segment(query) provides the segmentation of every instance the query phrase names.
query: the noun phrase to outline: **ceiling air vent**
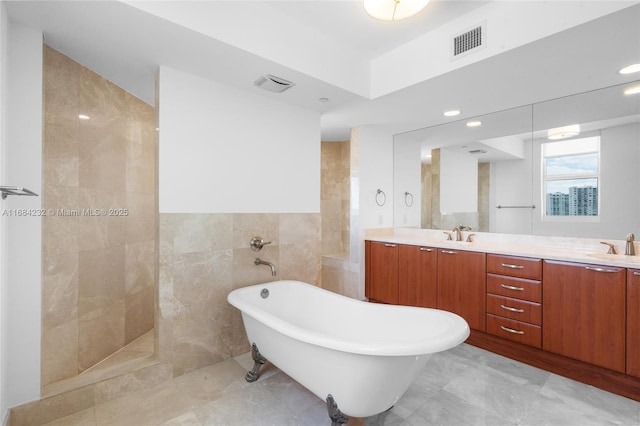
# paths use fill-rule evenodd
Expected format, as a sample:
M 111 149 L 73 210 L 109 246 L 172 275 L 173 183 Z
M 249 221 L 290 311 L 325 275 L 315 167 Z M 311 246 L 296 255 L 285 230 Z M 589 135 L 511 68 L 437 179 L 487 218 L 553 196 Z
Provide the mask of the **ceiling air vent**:
M 265 74 L 257 79 L 254 84 L 262 89 L 276 93 L 280 93 L 294 86 L 296 83 L 269 74 Z
M 483 149 L 474 149 L 469 151 L 467 151 L 471 154 L 483 154 L 487 153 L 487 151 Z
M 457 59 L 467 55 L 483 48 L 486 46 L 486 24 L 482 23 L 471 29 L 462 33 L 452 37 L 451 50 L 451 59 Z

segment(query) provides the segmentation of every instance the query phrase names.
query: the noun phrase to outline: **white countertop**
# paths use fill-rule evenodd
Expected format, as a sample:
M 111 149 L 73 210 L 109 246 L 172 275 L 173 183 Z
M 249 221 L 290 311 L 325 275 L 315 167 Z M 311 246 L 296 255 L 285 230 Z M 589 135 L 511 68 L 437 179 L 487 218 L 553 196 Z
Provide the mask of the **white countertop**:
M 598 265 L 640 269 L 640 256 L 627 256 L 623 254 L 606 254 L 608 248 L 595 239 L 556 237 L 525 235 L 501 234 L 463 231 L 463 236 L 465 240 L 469 233 L 475 234 L 472 242 L 460 241 L 448 241 L 444 231 L 406 228 L 385 228 L 383 229 L 369 229 L 365 231 L 365 239 L 374 241 L 472 251 L 506 255 L 540 258 L 544 259 L 584 263 Z M 625 240 L 604 240 L 614 244 L 618 253 L 624 253 Z M 640 254 L 638 242 L 635 242 L 635 254 Z

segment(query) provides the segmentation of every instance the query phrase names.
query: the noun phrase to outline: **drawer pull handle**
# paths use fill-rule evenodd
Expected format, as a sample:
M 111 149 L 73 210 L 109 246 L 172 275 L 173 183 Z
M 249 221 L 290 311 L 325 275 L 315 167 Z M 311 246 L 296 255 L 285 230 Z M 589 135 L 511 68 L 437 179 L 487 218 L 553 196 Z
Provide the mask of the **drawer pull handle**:
M 595 267 L 586 266 L 585 269 L 597 272 L 612 273 L 616 273 L 620 271 L 618 270 L 605 268 Z
M 419 250 L 422 251 L 428 252 L 432 252 L 435 250 L 432 248 L 420 247 Z
M 456 251 L 446 250 L 441 250 L 442 253 L 447 254 L 457 254 L 457 252 Z
M 633 274 L 635 276 L 640 276 L 640 271 L 634 271 Z
M 520 291 L 524 291 L 525 289 L 521 287 L 517 287 L 504 284 L 501 284 L 501 287 L 509 290 Z
M 392 244 L 386 243 L 384 245 L 385 247 L 389 247 L 391 248 L 396 247 L 396 244 Z
M 506 268 L 515 269 L 524 269 L 524 266 L 520 265 L 518 265 L 502 263 L 501 266 Z
M 511 312 L 519 313 L 523 313 L 526 312 L 522 309 L 515 308 L 503 305 L 504 304 L 500 304 L 501 308 L 507 310 Z
M 500 326 L 501 329 L 507 332 L 514 334 L 523 335 L 524 333 L 524 331 L 519 330 L 515 330 L 504 326 Z

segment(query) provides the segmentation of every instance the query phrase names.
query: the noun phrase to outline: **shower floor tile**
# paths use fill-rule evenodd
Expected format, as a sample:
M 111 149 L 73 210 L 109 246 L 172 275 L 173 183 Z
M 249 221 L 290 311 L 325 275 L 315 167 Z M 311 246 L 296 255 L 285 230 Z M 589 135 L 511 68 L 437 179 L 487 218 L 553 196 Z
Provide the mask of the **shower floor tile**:
M 432 355 L 423 370 L 404 396 L 393 408 L 382 414 L 364 419 L 350 419 L 348 426 L 363 425 L 415 426 L 434 425 L 552 425 L 573 426 L 610 424 L 640 426 L 640 403 L 561 377 L 468 345 L 464 344 L 451 350 Z M 219 426 L 260 425 L 329 426 L 325 403 L 267 362 L 258 381 L 247 384 L 243 375 L 252 365 L 249 353 L 173 379 L 153 388 L 131 394 L 48 424 L 54 426 L 88 425 L 92 426 L 211 425 Z

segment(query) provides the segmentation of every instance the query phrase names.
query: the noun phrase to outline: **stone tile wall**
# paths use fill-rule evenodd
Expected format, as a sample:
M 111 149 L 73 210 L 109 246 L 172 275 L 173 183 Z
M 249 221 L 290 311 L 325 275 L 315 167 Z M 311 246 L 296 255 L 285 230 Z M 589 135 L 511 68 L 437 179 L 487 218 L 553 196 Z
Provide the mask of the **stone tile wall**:
M 155 304 L 155 240 L 157 231 L 156 186 L 155 109 L 50 47 L 44 46 L 44 65 L 43 208 L 48 216 L 43 217 L 42 372 L 42 386 L 77 375 L 153 328 Z M 81 120 L 78 114 L 86 114 L 90 119 Z
M 349 239 L 350 219 L 349 215 L 350 201 L 350 142 L 322 142 L 321 147 L 321 202 L 322 224 L 322 254 L 332 254 L 348 253 L 350 244 Z
M 157 330 L 160 357 L 172 363 L 175 377 L 246 352 L 249 347 L 239 311 L 227 303 L 226 297 L 235 288 L 281 279 L 293 279 L 319 285 L 320 276 L 321 242 L 321 219 L 319 213 L 161 213 L 159 239 L 159 303 Z M 259 252 L 251 251 L 249 243 L 254 236 L 260 236 L 266 241 L 273 241 Z M 256 257 L 276 264 L 277 275 L 272 277 L 270 267 L 253 265 Z

